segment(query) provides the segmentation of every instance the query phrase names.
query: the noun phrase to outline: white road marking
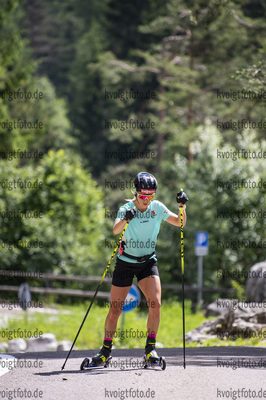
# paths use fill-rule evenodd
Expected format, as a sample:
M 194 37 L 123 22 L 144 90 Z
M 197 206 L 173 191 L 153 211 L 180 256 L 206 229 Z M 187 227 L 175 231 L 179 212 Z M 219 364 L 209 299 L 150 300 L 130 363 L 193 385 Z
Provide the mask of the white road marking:
M 16 358 L 10 355 L 6 354 L 0 354 L 0 376 L 2 376 L 8 372 L 13 369 L 16 359 Z

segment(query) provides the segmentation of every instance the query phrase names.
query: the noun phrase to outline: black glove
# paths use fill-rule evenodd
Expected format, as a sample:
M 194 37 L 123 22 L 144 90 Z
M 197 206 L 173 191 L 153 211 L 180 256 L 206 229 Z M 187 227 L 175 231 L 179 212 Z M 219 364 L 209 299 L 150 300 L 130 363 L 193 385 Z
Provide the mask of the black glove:
M 131 209 L 127 211 L 126 211 L 125 215 L 124 220 L 128 220 L 130 221 L 135 217 L 136 211 L 137 210 Z
M 181 203 L 184 204 L 189 200 L 188 197 L 183 190 L 182 190 L 178 192 L 176 196 L 176 199 L 177 203 Z

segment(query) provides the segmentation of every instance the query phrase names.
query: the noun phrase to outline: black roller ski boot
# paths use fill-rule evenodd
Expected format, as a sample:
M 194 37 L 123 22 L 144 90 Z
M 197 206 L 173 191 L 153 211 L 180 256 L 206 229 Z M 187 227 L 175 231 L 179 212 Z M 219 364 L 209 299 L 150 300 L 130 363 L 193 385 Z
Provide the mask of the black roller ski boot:
M 109 365 L 109 363 L 112 358 L 110 355 L 111 351 L 111 346 L 109 346 L 103 345 L 103 346 L 99 352 L 93 357 L 91 363 L 88 358 L 85 358 L 82 363 L 80 367 L 81 370 L 88 369 L 98 368 L 103 367 L 107 368 Z
M 108 348 L 104 346 L 103 346 L 100 351 L 100 352 L 95 355 L 92 359 L 92 363 L 96 365 L 94 366 L 101 366 L 105 364 L 106 364 L 106 362 L 110 357 L 111 350 Z
M 147 340 L 147 343 L 145 348 L 144 363 L 144 368 L 153 367 L 159 366 L 162 370 L 165 370 L 166 366 L 166 362 L 164 357 L 159 357 L 156 351 L 155 346 L 155 341 L 152 342 Z

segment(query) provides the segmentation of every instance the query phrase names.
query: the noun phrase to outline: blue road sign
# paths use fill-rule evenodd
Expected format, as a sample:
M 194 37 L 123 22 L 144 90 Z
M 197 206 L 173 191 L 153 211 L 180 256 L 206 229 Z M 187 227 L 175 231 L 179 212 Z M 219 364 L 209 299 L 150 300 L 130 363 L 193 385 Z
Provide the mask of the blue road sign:
M 134 310 L 134 308 L 138 307 L 139 304 L 141 300 L 141 297 L 140 292 L 136 285 L 132 284 L 132 285 L 126 298 L 123 306 L 122 313 L 130 312 L 130 311 Z M 111 301 L 111 296 L 109 296 L 109 301 Z
M 134 310 L 134 308 L 138 307 L 139 304 L 141 299 L 141 296 L 138 288 L 133 284 L 131 287 L 129 292 L 125 300 L 122 312 L 125 313 Z
M 195 239 L 195 254 L 198 256 L 203 256 L 208 254 L 208 232 L 206 232 L 198 231 L 200 232 L 196 232 Z

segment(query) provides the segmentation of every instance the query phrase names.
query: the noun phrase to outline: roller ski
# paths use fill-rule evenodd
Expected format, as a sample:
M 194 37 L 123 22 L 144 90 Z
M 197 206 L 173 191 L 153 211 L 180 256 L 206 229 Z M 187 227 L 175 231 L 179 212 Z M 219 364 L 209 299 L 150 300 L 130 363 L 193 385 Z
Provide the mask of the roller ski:
M 110 355 L 110 351 L 104 347 L 102 347 L 102 348 L 99 353 L 98 353 L 93 357 L 91 363 L 89 359 L 90 358 L 85 358 L 81 364 L 80 369 L 81 370 L 97 369 L 102 368 L 107 368 L 112 358 Z
M 143 362 L 145 370 L 146 369 L 150 367 L 153 368 L 159 367 L 163 370 L 165 370 L 166 366 L 166 364 L 165 357 L 159 357 L 155 349 L 155 346 L 151 344 L 149 344 L 145 349 L 144 362 Z

